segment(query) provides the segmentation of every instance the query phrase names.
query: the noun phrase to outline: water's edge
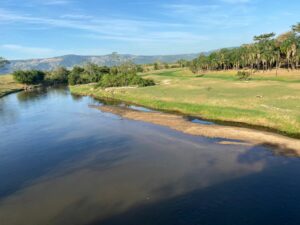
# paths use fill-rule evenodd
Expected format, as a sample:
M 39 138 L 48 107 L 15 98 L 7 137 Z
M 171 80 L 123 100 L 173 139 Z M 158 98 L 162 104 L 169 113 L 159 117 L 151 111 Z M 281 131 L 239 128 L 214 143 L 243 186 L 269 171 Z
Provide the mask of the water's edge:
M 147 108 L 147 109 L 164 113 L 168 113 L 183 116 L 187 118 L 192 118 L 223 126 L 227 126 L 241 128 L 247 128 L 259 131 L 263 131 L 281 135 L 287 137 L 292 138 L 296 140 L 300 140 L 300 133 L 292 134 L 284 132 L 274 128 L 258 125 L 249 124 L 249 123 L 231 121 L 227 120 L 209 119 L 196 115 L 183 113 L 177 110 L 170 110 L 158 108 L 155 108 L 147 105 L 139 104 L 135 102 L 125 100 L 116 98 L 104 97 L 102 97 L 91 94 L 82 93 L 70 90 L 71 94 L 79 96 L 89 96 L 94 98 L 95 99 L 105 102 L 110 102 L 121 103 L 125 104 L 130 105 Z

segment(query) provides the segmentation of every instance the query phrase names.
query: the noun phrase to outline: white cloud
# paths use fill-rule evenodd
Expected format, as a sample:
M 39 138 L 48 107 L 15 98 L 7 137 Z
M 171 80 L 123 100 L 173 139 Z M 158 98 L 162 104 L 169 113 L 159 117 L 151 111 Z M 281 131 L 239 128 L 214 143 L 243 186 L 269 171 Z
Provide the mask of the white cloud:
M 71 1 L 67 0 L 46 0 L 45 2 L 44 0 L 42 4 L 47 5 L 65 5 L 71 3 Z
M 220 0 L 221 2 L 225 2 L 230 3 L 230 6 L 219 4 L 165 4 L 161 6 L 165 9 L 164 14 L 172 18 L 176 18 L 179 20 L 187 21 L 187 25 L 192 28 L 210 28 L 227 29 L 248 26 L 253 19 L 253 15 L 249 13 L 250 8 L 242 4 L 232 4 L 235 3 L 245 3 L 250 0 Z
M 82 14 L 63 14 L 65 15 L 61 15 L 60 18 L 65 19 L 81 19 L 79 20 L 84 19 L 91 19 L 94 17 Z
M 223 2 L 231 4 L 241 4 L 248 3 L 251 1 L 249 0 L 220 0 Z
M 163 5 L 163 7 L 169 10 L 171 10 L 176 13 L 186 13 L 203 12 L 212 11 L 217 9 L 221 7 L 220 6 L 215 4 L 211 5 L 206 5 L 182 4 L 167 4 Z
M 89 16 L 78 14 L 65 14 L 58 18 L 37 17 L 29 15 L 19 14 L 13 12 L 0 9 L 0 23 L 3 22 L 22 24 L 24 23 L 38 26 L 39 25 L 44 25 L 41 27 L 45 28 L 45 26 L 49 28 L 53 27 L 64 28 L 76 29 L 85 31 L 90 33 L 90 34 L 103 37 L 103 39 L 124 40 L 138 40 L 147 39 L 151 38 L 151 34 L 149 37 L 149 30 L 156 31 L 158 35 L 160 30 L 167 30 L 171 32 L 175 32 L 179 27 L 185 27 L 185 24 L 171 23 L 158 22 L 149 20 L 142 20 L 106 18 L 97 18 Z M 157 39 L 160 37 L 152 37 Z M 30 29 L 32 29 L 32 25 Z
M 13 44 L 3 44 L 5 45 L 1 45 L 1 48 L 12 51 L 28 54 L 34 54 L 38 55 L 49 54 L 53 53 L 55 51 L 52 49 L 47 48 L 31 47 L 25 46 Z
M 89 16 L 81 15 L 63 15 L 59 18 L 38 17 L 26 14 L 20 14 L 5 10 L 0 8 L 0 22 L 20 23 L 35 24 L 39 24 L 58 27 L 79 29 L 84 30 L 101 33 L 110 33 L 114 32 L 118 30 L 128 30 L 133 29 L 144 26 L 160 26 L 165 25 L 162 23 L 157 23 L 150 21 L 144 21 L 124 19 L 104 18 L 90 18 Z M 82 19 L 81 21 L 78 21 L 78 17 Z
M 139 35 L 137 34 L 125 36 L 119 36 L 101 35 L 93 34 L 83 35 L 86 37 L 94 39 L 105 40 L 113 40 L 131 42 L 155 43 L 184 43 L 188 42 L 191 43 L 200 42 L 209 38 L 203 35 L 197 35 L 190 32 L 182 32 L 170 31 L 162 32 L 164 31 L 156 32 L 149 32 L 151 31 Z

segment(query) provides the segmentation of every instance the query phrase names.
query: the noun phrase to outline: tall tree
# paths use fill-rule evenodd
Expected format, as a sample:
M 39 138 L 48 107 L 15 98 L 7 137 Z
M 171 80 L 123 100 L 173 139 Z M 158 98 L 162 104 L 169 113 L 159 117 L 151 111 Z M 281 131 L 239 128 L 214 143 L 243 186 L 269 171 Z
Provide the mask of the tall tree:
M 292 26 L 292 30 L 295 32 L 300 33 L 300 23 L 296 23 L 298 24 Z
M 254 42 L 249 44 L 242 45 L 241 47 L 229 49 L 224 48 L 213 52 L 207 56 L 205 55 L 201 55 L 196 59 L 189 63 L 190 69 L 195 73 L 201 70 L 208 70 L 249 69 L 253 72 L 253 70 L 263 70 L 263 71 L 276 68 L 276 76 L 280 67 L 291 69 L 299 68 L 300 60 L 300 23 L 293 26 L 291 31 L 282 34 L 275 38 L 275 33 L 268 33 L 256 36 L 253 38 Z

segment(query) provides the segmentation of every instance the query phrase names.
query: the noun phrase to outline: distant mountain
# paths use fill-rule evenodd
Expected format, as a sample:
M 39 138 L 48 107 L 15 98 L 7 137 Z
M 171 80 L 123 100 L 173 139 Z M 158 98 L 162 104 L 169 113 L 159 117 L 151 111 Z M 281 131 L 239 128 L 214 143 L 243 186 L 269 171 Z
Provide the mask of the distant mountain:
M 124 54 L 109 54 L 111 55 L 93 56 L 69 55 L 51 58 L 38 59 L 18 60 L 11 60 L 10 63 L 3 68 L 0 69 L 0 74 L 7 74 L 19 69 L 23 70 L 34 69 L 48 71 L 46 70 L 51 70 L 57 67 L 64 67 L 71 68 L 76 65 L 80 66 L 90 62 L 91 63 L 96 63 L 94 64 L 110 66 L 121 64 L 125 62 L 131 61 L 137 64 L 146 64 L 153 63 L 157 61 L 169 63 L 175 62 L 181 59 L 191 60 L 199 56 L 201 54 L 192 54 L 170 55 L 142 56 L 125 54 Z

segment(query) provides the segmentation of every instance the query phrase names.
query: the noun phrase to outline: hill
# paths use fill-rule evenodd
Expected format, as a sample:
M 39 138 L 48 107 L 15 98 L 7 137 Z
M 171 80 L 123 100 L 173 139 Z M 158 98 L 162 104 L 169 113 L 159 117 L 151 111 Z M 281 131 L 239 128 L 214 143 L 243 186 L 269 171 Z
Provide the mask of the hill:
M 146 64 L 153 63 L 159 61 L 169 63 L 175 62 L 181 59 L 191 60 L 199 56 L 199 54 L 192 54 L 170 55 L 142 56 L 137 55 L 121 54 L 108 54 L 110 55 L 94 56 L 70 55 L 68 55 L 50 58 L 39 59 L 17 60 L 11 60 L 10 63 L 3 68 L 0 69 L 0 74 L 7 74 L 19 69 L 23 70 L 32 69 L 45 70 L 45 71 L 53 69 L 61 66 L 65 67 L 70 68 L 76 65 L 83 65 L 87 63 L 94 63 L 99 65 L 103 65 L 110 66 L 121 64 L 128 61 L 131 61 L 137 64 Z

